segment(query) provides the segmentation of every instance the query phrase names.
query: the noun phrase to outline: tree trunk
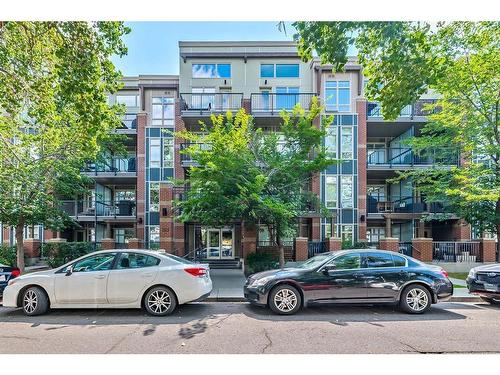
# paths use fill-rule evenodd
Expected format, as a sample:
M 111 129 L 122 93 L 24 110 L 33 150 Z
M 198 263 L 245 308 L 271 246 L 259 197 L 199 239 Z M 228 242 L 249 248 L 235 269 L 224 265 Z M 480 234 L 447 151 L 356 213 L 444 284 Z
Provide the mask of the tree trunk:
M 279 266 L 281 269 L 284 268 L 285 261 L 284 256 L 284 248 L 280 237 L 277 233 L 276 237 L 276 241 L 278 246 L 279 252 Z
M 24 254 L 23 241 L 24 223 L 20 222 L 15 228 L 16 248 L 17 262 L 17 266 L 20 270 L 22 274 L 23 273 L 25 269 Z

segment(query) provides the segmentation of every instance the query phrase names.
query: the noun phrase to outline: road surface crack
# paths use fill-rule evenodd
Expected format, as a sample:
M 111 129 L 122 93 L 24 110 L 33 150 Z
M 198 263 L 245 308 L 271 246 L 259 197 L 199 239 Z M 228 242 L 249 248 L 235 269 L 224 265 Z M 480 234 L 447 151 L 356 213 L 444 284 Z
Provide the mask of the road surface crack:
M 264 329 L 264 334 L 268 342 L 262 350 L 261 353 L 264 354 L 267 349 L 272 346 L 273 343 L 267 331 L 267 330 Z

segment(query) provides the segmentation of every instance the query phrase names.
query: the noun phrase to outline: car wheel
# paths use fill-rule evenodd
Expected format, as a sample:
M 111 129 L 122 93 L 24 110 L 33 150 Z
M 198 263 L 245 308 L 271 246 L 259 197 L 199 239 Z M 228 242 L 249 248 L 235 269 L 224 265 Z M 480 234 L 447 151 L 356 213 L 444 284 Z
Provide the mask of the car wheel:
M 152 289 L 147 292 L 144 298 L 144 306 L 146 310 L 150 315 L 157 316 L 165 316 L 170 314 L 176 309 L 177 303 L 175 295 L 171 289 L 163 286 L 159 286 Z
M 400 299 L 400 306 L 402 310 L 408 313 L 416 314 L 420 314 L 426 312 L 431 306 L 432 301 L 431 296 L 429 292 L 425 287 L 418 285 L 410 285 L 403 290 Z
M 490 304 L 493 304 L 494 302 L 492 298 L 485 297 L 483 296 L 479 296 L 481 300 Z
M 22 306 L 24 314 L 29 316 L 33 316 L 40 315 L 46 313 L 49 307 L 49 301 L 47 296 L 45 292 L 39 287 L 30 287 L 24 291 L 22 298 Z
M 274 313 L 285 315 L 290 315 L 296 313 L 301 307 L 302 302 L 300 293 L 298 291 L 295 287 L 288 285 L 280 285 L 271 290 L 269 301 L 269 306 Z

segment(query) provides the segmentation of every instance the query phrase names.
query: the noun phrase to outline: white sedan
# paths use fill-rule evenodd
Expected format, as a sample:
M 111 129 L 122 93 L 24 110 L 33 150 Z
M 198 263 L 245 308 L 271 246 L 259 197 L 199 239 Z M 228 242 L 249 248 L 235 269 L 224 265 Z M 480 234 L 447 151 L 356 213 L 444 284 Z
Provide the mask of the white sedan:
M 91 253 L 68 263 L 56 269 L 23 275 L 9 281 L 3 295 L 3 306 L 8 307 L 22 307 L 25 315 L 36 315 L 43 314 L 50 308 L 144 308 L 149 314 L 157 316 L 167 315 L 173 312 L 177 305 L 204 299 L 211 293 L 212 287 L 208 265 L 198 264 L 163 252 L 143 250 L 108 250 Z

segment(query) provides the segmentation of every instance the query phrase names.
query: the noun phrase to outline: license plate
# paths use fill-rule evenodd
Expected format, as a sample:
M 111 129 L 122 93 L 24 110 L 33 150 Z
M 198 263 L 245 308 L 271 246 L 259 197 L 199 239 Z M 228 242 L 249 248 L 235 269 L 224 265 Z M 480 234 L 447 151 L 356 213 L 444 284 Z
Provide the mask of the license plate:
M 0 282 L 3 282 L 1 281 L 5 282 L 6 280 L 6 276 L 4 275 L 0 275 Z
M 485 290 L 488 291 L 496 291 L 497 288 L 496 285 L 492 284 L 489 284 L 485 283 L 484 286 Z

